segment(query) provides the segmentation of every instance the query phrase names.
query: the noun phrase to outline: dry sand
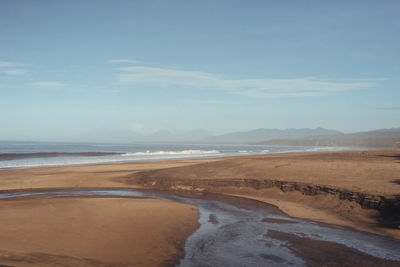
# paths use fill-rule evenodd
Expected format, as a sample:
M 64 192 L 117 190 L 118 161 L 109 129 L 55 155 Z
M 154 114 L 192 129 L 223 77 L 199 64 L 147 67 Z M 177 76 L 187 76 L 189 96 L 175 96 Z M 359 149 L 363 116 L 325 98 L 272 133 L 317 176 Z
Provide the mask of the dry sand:
M 0 170 L 0 190 L 43 188 L 81 188 L 104 187 L 108 188 L 119 187 L 138 187 L 133 184 L 127 186 L 126 181 L 133 178 L 135 173 L 158 170 L 174 179 L 182 178 L 188 180 L 213 180 L 220 179 L 224 180 L 241 179 L 276 180 L 296 182 L 304 182 L 313 184 L 328 185 L 349 190 L 381 195 L 400 194 L 400 149 L 391 151 L 359 151 L 312 153 L 295 153 L 240 157 L 209 159 L 179 160 L 173 161 L 113 164 L 82 166 L 49 167 L 14 170 Z
M 183 256 L 183 247 L 187 237 L 198 227 L 198 210 L 192 206 L 172 202 L 146 199 L 124 198 L 56 198 L 52 199 L 31 199 L 0 201 L 0 265 L 23 266 L 134 266 L 153 266 L 168 265 Z
M 81 166 L 73 166 L 51 167 L 23 169 L 5 170 L 0 170 L 0 190 L 16 190 L 27 189 L 50 188 L 113 188 L 128 187 L 125 183 L 121 182 L 121 179 L 128 177 L 137 172 L 149 170 L 160 169 L 193 165 L 204 162 L 211 162 L 216 159 L 211 159 L 207 160 L 190 160 L 135 163 L 112 164 Z

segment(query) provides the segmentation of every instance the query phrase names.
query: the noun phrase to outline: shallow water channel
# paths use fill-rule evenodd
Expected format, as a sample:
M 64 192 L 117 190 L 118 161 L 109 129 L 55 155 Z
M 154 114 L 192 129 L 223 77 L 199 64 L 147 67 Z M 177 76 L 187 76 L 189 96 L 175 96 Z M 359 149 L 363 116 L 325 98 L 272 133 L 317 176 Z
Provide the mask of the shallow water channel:
M 36 197 L 43 198 L 73 196 L 94 196 L 145 197 L 180 202 L 196 206 L 200 213 L 200 227 L 187 241 L 185 248 L 185 257 L 180 261 L 180 266 L 302 266 L 306 264 L 306 260 L 297 253 L 293 252 L 290 245 L 290 240 L 276 239 L 267 234 L 270 231 L 283 233 L 302 238 L 331 242 L 342 245 L 357 253 L 365 254 L 382 259 L 400 262 L 400 242 L 392 239 L 366 233 L 328 227 L 313 222 L 287 217 L 270 209 L 254 205 L 241 205 L 214 199 L 202 199 L 182 197 L 170 194 L 147 191 L 111 189 L 112 190 L 67 190 L 8 193 L 0 193 L 0 199 L 7 199 L 21 197 Z

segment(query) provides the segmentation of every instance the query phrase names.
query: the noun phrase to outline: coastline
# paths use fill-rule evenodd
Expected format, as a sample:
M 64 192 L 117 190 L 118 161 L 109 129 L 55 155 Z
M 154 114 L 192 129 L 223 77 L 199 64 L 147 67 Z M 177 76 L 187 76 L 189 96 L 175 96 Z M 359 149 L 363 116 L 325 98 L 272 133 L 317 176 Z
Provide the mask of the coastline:
M 60 189 L 104 189 L 108 188 L 119 189 L 139 189 L 165 191 L 175 194 L 202 198 L 211 195 L 223 197 L 233 196 L 238 204 L 243 198 L 274 205 L 281 211 L 290 216 L 357 230 L 385 236 L 400 240 L 400 230 L 395 228 L 399 218 L 384 218 L 382 203 L 392 203 L 394 208 L 399 207 L 400 184 L 397 176 L 400 171 L 400 150 L 382 150 L 376 151 L 313 152 L 218 158 L 165 161 L 77 166 L 48 167 L 28 169 L 0 170 L 0 193 Z M 196 216 L 192 215 L 190 220 L 196 220 Z M 184 241 L 180 248 L 183 250 Z M 18 200 L 6 200 L 14 202 Z M 0 204 L 6 203 L 0 200 Z
M 400 170 L 399 156 L 400 150 L 373 150 L 367 151 L 319 152 L 291 153 L 221 158 L 174 160 L 168 161 L 72 166 L 49 167 L 26 169 L 0 170 L 0 191 L 61 188 L 124 188 L 162 190 L 174 192 L 206 192 L 233 195 L 260 200 L 277 206 L 290 216 L 313 220 L 326 223 L 352 227 L 356 229 L 394 237 L 400 239 L 399 231 L 395 226 L 385 227 L 379 225 L 381 219 L 379 208 L 383 205 L 382 200 L 387 200 L 397 208 L 400 204 L 400 184 L 398 174 Z M 391 224 L 399 223 L 395 221 Z

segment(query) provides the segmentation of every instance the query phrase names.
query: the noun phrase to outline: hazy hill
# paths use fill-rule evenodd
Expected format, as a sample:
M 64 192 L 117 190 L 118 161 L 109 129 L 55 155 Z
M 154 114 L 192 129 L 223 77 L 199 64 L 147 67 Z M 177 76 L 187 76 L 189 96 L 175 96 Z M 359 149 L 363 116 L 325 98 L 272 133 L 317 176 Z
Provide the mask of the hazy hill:
M 394 128 L 390 129 L 386 129 L 364 132 L 353 133 L 349 134 L 331 135 L 309 137 L 299 138 L 279 138 L 271 140 L 266 140 L 262 142 L 256 142 L 257 144 L 274 145 L 309 146 L 338 146 L 361 147 L 371 147 L 376 148 L 383 147 L 393 147 L 400 148 L 400 128 Z
M 308 137 L 313 136 L 337 135 L 341 135 L 342 133 L 338 131 L 334 130 L 330 130 L 322 128 L 308 129 L 310 128 L 294 129 L 269 129 L 262 128 L 254 130 L 241 132 L 236 132 L 210 137 L 205 139 L 204 142 L 215 143 L 245 143 L 258 142 L 275 139 L 295 139 Z
M 400 128 L 386 129 L 348 134 L 344 134 L 338 131 L 321 128 L 309 129 L 310 128 L 296 129 L 267 129 L 261 128 L 256 130 L 229 133 L 221 135 L 212 135 L 212 133 L 204 130 L 197 129 L 189 131 L 173 132 L 166 130 L 161 130 L 151 133 L 146 134 L 133 132 L 128 130 L 106 129 L 97 130 L 93 132 L 88 132 L 61 140 L 73 141 L 123 143 L 136 143 L 140 142 L 149 143 L 157 142 L 164 143 L 205 143 L 228 144 L 254 144 L 277 145 L 304 146 L 338 146 L 371 147 L 400 147 Z

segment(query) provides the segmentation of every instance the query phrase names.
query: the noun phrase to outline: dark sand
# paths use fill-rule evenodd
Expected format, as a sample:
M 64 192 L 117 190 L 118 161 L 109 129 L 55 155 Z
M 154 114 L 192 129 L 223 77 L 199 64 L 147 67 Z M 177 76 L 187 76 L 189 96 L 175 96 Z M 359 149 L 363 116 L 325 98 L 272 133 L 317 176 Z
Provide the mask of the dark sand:
M 331 267 L 354 266 L 370 267 L 374 266 L 391 267 L 399 266 L 399 262 L 384 260 L 368 255 L 357 250 L 346 247 L 335 243 L 310 239 L 311 238 L 300 237 L 293 234 L 270 230 L 267 235 L 275 239 L 286 241 L 288 241 L 287 246 L 298 256 L 305 260 L 307 266 L 312 267 L 328 266 Z M 279 259 L 276 259 L 277 263 L 279 263 Z

